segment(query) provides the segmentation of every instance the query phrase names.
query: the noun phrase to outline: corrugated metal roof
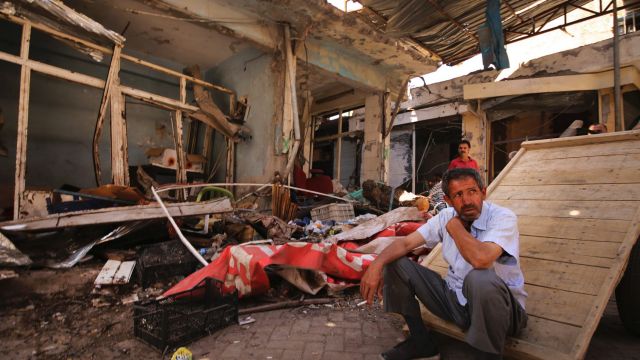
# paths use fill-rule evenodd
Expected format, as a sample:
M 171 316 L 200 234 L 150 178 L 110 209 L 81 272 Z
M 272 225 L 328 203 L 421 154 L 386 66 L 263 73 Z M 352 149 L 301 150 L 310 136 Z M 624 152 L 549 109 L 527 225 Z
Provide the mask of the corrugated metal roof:
M 366 7 L 362 14 L 380 29 L 390 35 L 398 37 L 410 37 L 440 57 L 444 63 L 458 63 L 479 53 L 478 38 L 476 34 L 478 27 L 485 22 L 486 0 L 469 0 L 465 1 L 449 0 L 359 0 Z M 564 16 L 569 11 L 582 7 L 592 0 L 540 0 L 536 1 L 526 0 L 501 0 L 502 20 L 506 43 L 539 34 L 550 21 Z M 607 0 L 600 11 L 586 13 L 591 17 L 612 12 L 611 5 Z

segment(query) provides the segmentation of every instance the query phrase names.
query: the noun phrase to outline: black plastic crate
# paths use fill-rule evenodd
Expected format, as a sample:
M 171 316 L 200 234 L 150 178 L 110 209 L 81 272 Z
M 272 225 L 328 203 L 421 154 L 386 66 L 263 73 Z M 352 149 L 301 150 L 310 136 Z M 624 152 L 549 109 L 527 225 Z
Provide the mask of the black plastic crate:
M 156 282 L 163 282 L 174 276 L 185 276 L 194 272 L 199 264 L 197 260 L 179 240 L 171 241 L 153 244 L 143 247 L 137 260 L 136 269 L 137 278 L 141 286 L 146 287 Z
M 162 351 L 185 345 L 197 339 L 212 333 L 227 326 L 238 322 L 238 298 L 237 293 L 221 296 L 221 287 L 222 283 L 214 279 L 206 279 L 204 283 L 191 290 L 173 295 L 165 299 L 143 302 L 134 304 L 134 336 L 139 338 Z

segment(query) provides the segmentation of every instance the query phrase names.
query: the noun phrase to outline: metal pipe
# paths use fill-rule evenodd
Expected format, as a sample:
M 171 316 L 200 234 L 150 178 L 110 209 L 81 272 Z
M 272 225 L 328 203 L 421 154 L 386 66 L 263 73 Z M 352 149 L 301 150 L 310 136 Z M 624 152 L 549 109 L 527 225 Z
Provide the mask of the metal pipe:
M 156 191 L 156 190 L 152 185 L 151 190 L 156 200 L 160 205 L 165 214 L 181 241 L 185 246 L 192 254 L 199 261 L 205 266 L 209 264 L 200 254 L 189 242 L 184 236 L 165 206 L 162 200 Z
M 179 184 L 164 186 L 158 189 L 158 192 L 162 192 L 167 191 L 178 189 L 184 189 L 200 187 L 209 186 L 256 186 L 264 188 L 273 184 L 246 183 L 208 183 L 206 184 Z M 280 186 L 294 190 L 301 191 L 339 200 L 346 202 L 351 203 L 356 201 L 335 196 L 293 186 L 287 185 L 280 185 Z
M 615 126 L 615 131 L 620 131 L 624 130 L 622 122 L 621 109 L 620 65 L 619 42 L 618 11 L 617 0 L 613 0 L 613 25 L 614 29 L 613 46 L 614 77 L 614 104 Z

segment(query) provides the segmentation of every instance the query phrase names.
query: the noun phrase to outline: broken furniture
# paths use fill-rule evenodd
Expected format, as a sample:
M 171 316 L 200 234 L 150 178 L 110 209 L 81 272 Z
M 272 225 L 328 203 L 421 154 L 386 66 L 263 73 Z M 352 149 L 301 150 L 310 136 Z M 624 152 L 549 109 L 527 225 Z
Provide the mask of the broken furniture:
M 640 232 L 640 130 L 616 133 L 524 142 L 520 150 L 487 190 L 487 200 L 510 209 L 517 214 L 520 237 L 520 260 L 528 296 L 526 307 L 529 318 L 527 326 L 519 336 L 508 339 L 504 354 L 519 358 L 552 359 L 580 359 L 584 357 L 592 336 L 611 296 L 625 269 L 632 248 Z M 461 339 L 465 336 L 459 328 L 431 314 L 423 308 L 423 317 L 428 326 L 440 332 Z M 449 270 L 438 245 L 426 260 L 425 265 L 444 276 Z

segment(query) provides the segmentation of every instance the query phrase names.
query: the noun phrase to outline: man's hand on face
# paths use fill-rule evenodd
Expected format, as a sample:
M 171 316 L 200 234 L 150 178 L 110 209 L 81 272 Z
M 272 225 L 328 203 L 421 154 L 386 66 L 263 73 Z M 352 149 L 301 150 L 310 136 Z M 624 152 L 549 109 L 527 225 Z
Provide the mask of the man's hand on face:
M 364 300 L 366 300 L 370 306 L 373 302 L 375 294 L 380 298 L 382 298 L 383 280 L 382 271 L 383 269 L 374 262 L 368 267 L 361 280 L 360 287 L 360 293 Z
M 456 232 L 459 231 L 463 230 L 469 233 L 470 229 L 471 222 L 467 222 L 461 219 L 459 216 L 455 216 L 447 223 L 446 228 L 447 232 L 451 235 Z

